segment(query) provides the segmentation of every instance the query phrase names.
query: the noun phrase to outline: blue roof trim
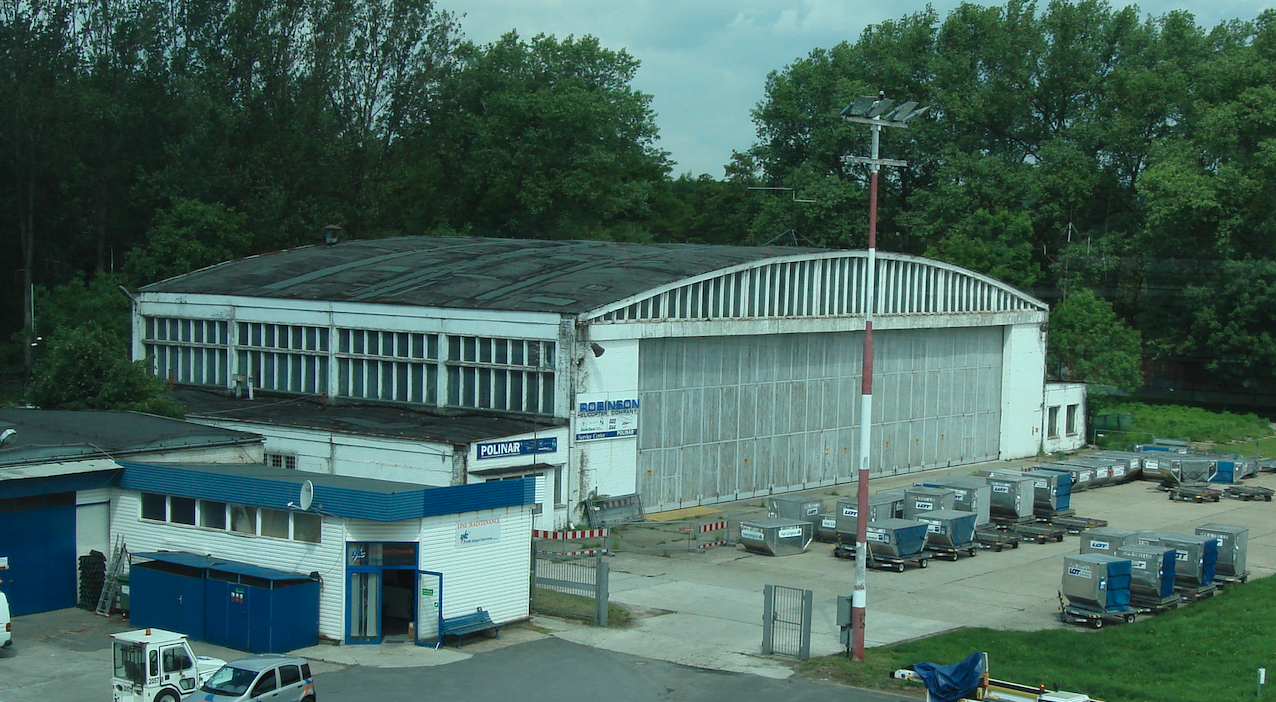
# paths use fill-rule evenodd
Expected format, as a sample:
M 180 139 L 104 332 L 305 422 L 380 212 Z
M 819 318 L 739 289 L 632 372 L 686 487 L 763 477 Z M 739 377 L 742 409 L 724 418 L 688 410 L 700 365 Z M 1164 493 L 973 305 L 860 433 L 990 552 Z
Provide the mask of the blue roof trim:
M 118 461 L 123 470 L 119 485 L 123 489 L 229 502 L 285 510 L 298 500 L 300 482 L 309 478 L 314 486 L 313 510 L 323 514 L 382 522 L 390 522 L 535 503 L 535 483 L 533 478 L 441 487 L 415 486 L 324 474 L 287 471 L 278 478 L 219 472 L 216 466 L 181 467 Z M 351 486 L 351 483 L 363 483 L 368 489 Z
M 121 472 L 117 469 L 52 476 L 0 480 L 0 499 L 29 497 L 112 487 L 116 485 L 116 476 Z
M 130 558 L 141 558 L 166 562 L 199 569 L 231 573 L 273 581 L 292 580 L 312 580 L 309 575 L 284 571 L 231 560 L 213 558 L 203 555 L 184 552 L 153 552 L 149 553 L 132 553 Z

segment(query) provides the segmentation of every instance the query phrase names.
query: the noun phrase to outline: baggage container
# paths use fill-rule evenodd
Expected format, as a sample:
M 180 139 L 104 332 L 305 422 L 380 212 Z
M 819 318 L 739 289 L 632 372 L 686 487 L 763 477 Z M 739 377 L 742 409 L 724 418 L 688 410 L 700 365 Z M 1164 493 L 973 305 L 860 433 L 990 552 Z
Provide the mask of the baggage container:
M 1247 555 L 1248 527 L 1213 523 L 1197 526 L 1195 530 L 1196 535 L 1218 539 L 1217 559 L 1215 565 L 1216 577 L 1246 581 L 1249 573 L 1247 569 Z
M 1132 530 L 1122 529 L 1111 527 L 1099 527 L 1080 533 L 1080 553 L 1103 553 L 1109 555 L 1114 555 L 1118 549 L 1137 545 L 1139 532 Z
M 976 527 L 990 523 L 990 512 L 991 488 L 983 477 L 971 475 L 955 475 L 927 480 L 919 484 L 927 486 L 951 489 L 955 492 L 953 508 L 958 510 L 976 513 Z
M 1124 462 L 1091 457 L 1071 457 L 1054 463 L 1058 465 L 1068 465 L 1091 469 L 1091 481 L 1088 487 L 1103 487 L 1117 482 L 1114 472 L 1118 468 L 1124 469 Z
M 905 496 L 903 490 L 879 491 L 868 496 L 868 521 L 877 521 L 902 517 Z M 858 497 L 852 497 L 838 500 L 835 506 L 836 529 L 839 532 L 852 534 L 852 542 L 857 529 Z
M 1105 554 L 1092 553 L 1065 556 L 1061 592 L 1071 605 L 1103 613 L 1128 611 L 1130 607 L 1131 562 L 1127 559 Z
M 1048 517 L 1071 509 L 1070 504 L 1072 480 L 1072 473 L 1035 468 L 1021 473 L 1027 477 L 1031 477 L 1034 482 L 1034 490 L 1033 507 L 1035 515 Z
M 804 552 L 812 541 L 813 527 L 810 521 L 779 518 L 768 518 L 741 522 L 739 543 L 752 552 L 774 556 L 794 555 Z
M 1033 512 L 1035 485 L 1034 479 L 1021 474 L 1013 475 L 1006 473 L 991 472 L 985 476 L 991 490 L 990 511 L 993 518 L 1016 521 L 1033 519 Z
M 1154 601 L 1160 601 L 1173 596 L 1174 590 L 1176 555 L 1175 548 L 1150 547 L 1122 547 L 1117 549 L 1115 555 L 1120 558 L 1125 558 L 1131 560 L 1131 576 L 1130 591 L 1133 598 L 1141 598 Z
M 1214 537 L 1170 532 L 1148 531 L 1140 531 L 1136 537 L 1137 546 L 1162 546 L 1176 550 L 1175 581 L 1177 587 L 1195 590 L 1213 585 L 1218 554 L 1218 539 Z
M 809 498 L 797 497 L 773 496 L 768 498 L 768 516 L 772 518 L 780 518 L 810 521 L 813 525 L 817 523 L 819 514 L 824 511 L 822 500 Z
M 950 510 L 938 510 L 918 515 L 917 520 L 927 525 L 927 547 L 943 547 L 948 549 L 971 548 L 975 538 L 976 517 L 974 513 L 948 509 Z
M 921 514 L 925 514 L 938 510 L 953 510 L 955 502 L 955 491 L 951 489 L 929 487 L 922 485 L 915 485 L 904 489 L 905 499 L 903 505 L 903 519 L 914 519 Z
M 1108 450 L 1097 452 L 1092 456 L 1113 459 L 1121 462 L 1124 466 L 1124 474 L 1118 482 L 1126 482 L 1137 479 L 1141 477 L 1142 467 L 1142 455 L 1137 452 Z
M 818 515 L 818 519 L 815 524 L 814 538 L 822 542 L 831 543 L 836 543 L 838 540 L 837 523 L 837 516 L 833 513 L 823 513 Z
M 921 553 L 926 545 L 929 525 L 914 520 L 894 519 L 869 522 L 866 532 L 866 546 L 873 554 L 890 558 L 903 558 Z
M 1089 488 L 1093 482 L 1093 468 L 1089 466 L 1080 466 L 1055 462 L 1038 466 L 1039 469 L 1069 472 L 1072 476 L 1071 492 L 1075 493 Z

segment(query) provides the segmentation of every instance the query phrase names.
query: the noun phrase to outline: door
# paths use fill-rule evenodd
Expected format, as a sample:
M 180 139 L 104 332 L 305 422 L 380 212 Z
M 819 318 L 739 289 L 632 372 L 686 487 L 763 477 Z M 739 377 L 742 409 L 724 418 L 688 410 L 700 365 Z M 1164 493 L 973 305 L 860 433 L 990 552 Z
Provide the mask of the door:
M 194 662 L 189 652 L 187 645 L 184 643 L 165 646 L 161 653 L 162 680 L 165 685 L 170 685 L 179 689 L 183 695 L 192 694 L 196 685 Z
M 381 574 L 379 569 L 375 571 L 351 571 L 348 575 L 347 602 L 349 609 L 347 619 L 347 642 L 352 643 L 381 643 Z
M 428 571 L 417 571 L 417 599 L 416 644 L 437 646 L 440 642 L 441 618 L 441 594 L 442 574 Z

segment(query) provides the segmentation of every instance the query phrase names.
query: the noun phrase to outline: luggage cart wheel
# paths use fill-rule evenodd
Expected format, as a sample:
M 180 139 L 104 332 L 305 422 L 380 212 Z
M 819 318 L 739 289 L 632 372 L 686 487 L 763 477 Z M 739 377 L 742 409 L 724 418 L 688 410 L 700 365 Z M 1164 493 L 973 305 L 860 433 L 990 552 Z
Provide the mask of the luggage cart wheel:
M 896 564 L 896 571 L 902 574 L 905 570 L 905 564 L 901 562 Z
M 920 560 L 919 565 L 920 568 L 926 568 L 928 567 L 929 559 L 924 558 Z M 954 560 L 956 560 L 955 557 Z
M 1103 619 L 1100 617 L 1096 617 L 1090 620 L 1090 624 L 1091 628 L 1096 629 L 1101 629 L 1104 625 Z
M 1125 623 L 1130 624 L 1134 623 L 1136 619 L 1136 615 L 1132 613 L 1124 614 L 1124 619 Z

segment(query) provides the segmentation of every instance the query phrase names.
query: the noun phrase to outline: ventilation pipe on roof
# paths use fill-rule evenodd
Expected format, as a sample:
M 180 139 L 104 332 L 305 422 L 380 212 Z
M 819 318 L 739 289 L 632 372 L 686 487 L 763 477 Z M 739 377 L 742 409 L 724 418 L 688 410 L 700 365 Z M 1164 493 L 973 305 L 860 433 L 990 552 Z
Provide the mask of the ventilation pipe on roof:
M 324 241 L 325 245 L 332 245 L 338 242 L 339 234 L 343 230 L 339 225 L 331 224 L 324 227 Z

